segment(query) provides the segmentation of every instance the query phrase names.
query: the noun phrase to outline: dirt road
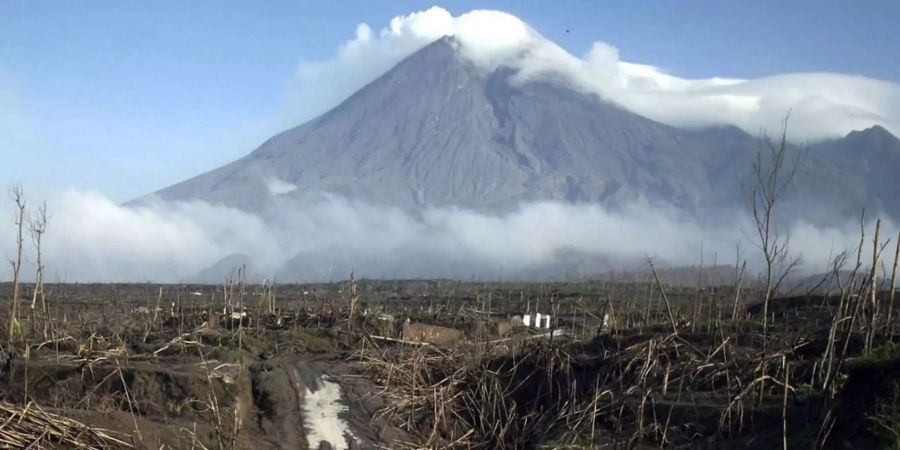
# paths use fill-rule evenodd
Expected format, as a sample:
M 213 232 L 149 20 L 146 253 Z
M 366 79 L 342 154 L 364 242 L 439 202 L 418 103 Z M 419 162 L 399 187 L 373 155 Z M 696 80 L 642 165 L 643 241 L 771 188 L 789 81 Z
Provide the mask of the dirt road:
M 374 387 L 367 380 L 351 373 L 349 365 L 341 360 L 322 358 L 311 359 L 297 356 L 290 356 L 268 361 L 251 371 L 254 402 L 258 408 L 257 421 L 264 440 L 270 442 L 273 448 L 288 449 L 319 449 L 348 450 L 390 447 L 390 443 L 403 435 L 399 430 L 374 417 L 376 410 L 384 405 L 372 396 Z

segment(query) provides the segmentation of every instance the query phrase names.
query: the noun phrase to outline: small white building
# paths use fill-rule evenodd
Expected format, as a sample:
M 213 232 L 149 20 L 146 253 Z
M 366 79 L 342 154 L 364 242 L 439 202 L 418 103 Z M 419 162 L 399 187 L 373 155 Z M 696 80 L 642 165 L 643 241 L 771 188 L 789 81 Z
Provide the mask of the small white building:
M 536 313 L 534 317 L 534 321 L 532 322 L 531 314 L 526 314 L 522 315 L 522 323 L 527 327 L 533 327 L 537 328 L 550 329 L 551 316 L 547 314 Z

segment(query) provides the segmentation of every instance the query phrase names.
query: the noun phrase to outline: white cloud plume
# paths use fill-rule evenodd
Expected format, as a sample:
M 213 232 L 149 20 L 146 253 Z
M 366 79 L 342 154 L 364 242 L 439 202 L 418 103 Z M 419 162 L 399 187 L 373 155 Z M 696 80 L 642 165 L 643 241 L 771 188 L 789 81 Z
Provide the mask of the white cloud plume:
M 796 139 L 816 139 L 843 135 L 851 131 L 879 124 L 900 135 L 900 85 L 860 76 L 831 73 L 794 73 L 749 80 L 720 78 L 686 79 L 669 74 L 655 66 L 622 61 L 616 48 L 599 40 L 583 57 L 572 55 L 514 16 L 500 11 L 478 10 L 455 16 L 439 6 L 395 18 L 377 34 L 366 24 L 358 25 L 355 37 L 342 45 L 331 60 L 300 63 L 289 94 L 290 121 L 296 122 L 323 112 L 418 49 L 445 35 L 455 36 L 461 43 L 462 54 L 487 70 L 503 64 L 516 68 L 522 81 L 549 75 L 565 77 L 576 87 L 618 104 L 634 112 L 670 125 L 690 127 L 731 124 L 754 134 L 761 129 L 777 129 L 787 110 L 792 110 L 792 136 Z
M 275 176 L 271 176 L 264 181 L 270 194 L 273 195 L 281 195 L 289 193 L 295 191 L 297 188 L 297 186 L 291 183 L 285 181 Z
M 43 249 L 48 277 L 72 281 L 177 281 L 188 279 L 232 254 L 248 255 L 256 274 L 264 276 L 279 274 L 279 280 L 345 278 L 351 266 L 362 276 L 390 277 L 494 275 L 499 274 L 559 275 L 558 265 L 567 266 L 566 255 L 608 261 L 608 266 L 586 264 L 583 274 L 630 265 L 642 269 L 644 255 L 659 257 L 663 263 L 682 265 L 697 264 L 702 246 L 707 257 L 717 253 L 720 261 L 732 261 L 736 241 L 749 245 L 741 230 L 750 230 L 746 217 L 736 213 L 727 223 L 699 224 L 672 211 L 639 204 L 614 212 L 597 205 L 577 205 L 545 202 L 521 205 L 517 210 L 496 216 L 457 208 L 430 209 L 417 218 L 396 209 L 375 207 L 329 195 L 301 200 L 290 209 L 295 212 L 274 220 L 265 220 L 239 210 L 200 202 L 152 203 L 142 207 L 122 207 L 99 194 L 69 190 L 48 202 L 51 218 Z M 805 271 L 826 270 L 828 258 L 843 250 L 853 250 L 859 237 L 858 225 L 850 221 L 843 225 L 825 229 L 798 222 L 791 227 L 792 249 L 805 257 Z M 0 211 L 0 251 L 8 258 L 14 255 L 14 231 L 10 208 Z M 284 264 L 299 254 L 304 256 L 292 268 L 297 273 L 285 273 Z M 33 273 L 33 255 L 29 254 L 24 276 Z M 893 224 L 884 223 L 884 230 L 895 229 Z
M 48 202 L 50 221 L 45 243 L 45 258 L 50 272 L 71 281 L 84 280 L 109 281 L 119 280 L 138 281 L 148 280 L 171 281 L 190 275 L 220 258 L 242 250 L 259 259 L 279 258 L 281 250 L 269 236 L 267 226 L 261 219 L 234 209 L 213 206 L 203 202 L 155 203 L 145 207 L 128 208 L 120 206 L 98 193 L 67 190 Z M 13 230 L 4 228 L 5 236 L 13 237 Z M 4 217 L 4 223 L 12 223 L 12 218 Z M 11 254 L 9 247 L 5 247 L 7 256 Z

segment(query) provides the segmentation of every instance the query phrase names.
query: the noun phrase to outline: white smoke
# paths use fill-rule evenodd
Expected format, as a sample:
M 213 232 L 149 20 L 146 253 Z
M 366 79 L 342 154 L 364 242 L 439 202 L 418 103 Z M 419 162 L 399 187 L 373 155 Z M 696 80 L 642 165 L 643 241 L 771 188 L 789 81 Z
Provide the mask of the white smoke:
M 276 220 L 265 220 L 236 209 L 199 202 L 152 203 L 141 207 L 121 207 L 98 193 L 67 191 L 49 201 L 50 225 L 44 240 L 44 258 L 49 279 L 72 281 L 178 281 L 193 278 L 198 273 L 232 254 L 247 255 L 255 272 L 262 276 L 278 275 L 283 280 L 345 277 L 347 273 L 326 273 L 323 255 L 346 261 L 361 276 L 461 276 L 503 273 L 511 275 L 525 271 L 533 275 L 558 263 L 571 251 L 587 257 L 609 258 L 613 268 L 621 268 L 624 261 L 639 264 L 645 256 L 658 257 L 663 264 L 693 265 L 699 262 L 701 247 L 708 261 L 716 254 L 720 262 L 733 261 L 735 244 L 740 242 L 756 268 L 759 260 L 747 232 L 752 229 L 745 215 L 737 214 L 727 221 L 715 224 L 699 224 L 674 212 L 638 203 L 616 213 L 595 205 L 576 205 L 550 202 L 526 204 L 509 213 L 494 215 L 454 208 L 431 209 L 415 218 L 397 209 L 375 207 L 333 196 L 323 196 L 293 203 L 293 213 Z M 859 238 L 858 224 L 851 221 L 835 228 L 819 228 L 800 222 L 790 228 L 792 250 L 805 259 L 804 271 L 827 270 L 829 259 L 842 250 L 854 250 Z M 4 208 L 0 220 L 0 250 L 8 259 L 15 255 L 12 209 Z M 314 255 L 291 268 L 300 273 L 286 273 L 284 265 L 298 254 Z M 29 250 L 23 274 L 29 278 L 34 270 L 34 254 Z M 896 229 L 892 223 L 883 223 L 884 236 Z
M 297 190 L 297 186 L 291 183 L 285 181 L 275 176 L 271 176 L 266 179 L 265 183 L 270 194 L 273 195 L 282 195 L 287 194 L 293 192 Z
M 639 114 L 670 125 L 691 127 L 730 124 L 755 134 L 761 129 L 776 129 L 787 111 L 792 110 L 792 137 L 799 140 L 816 139 L 839 136 L 878 124 L 900 135 L 900 88 L 897 84 L 859 76 L 831 73 L 793 73 L 748 80 L 712 77 L 704 79 L 685 79 L 669 74 L 657 67 L 621 60 L 618 49 L 599 40 L 583 57 L 572 55 L 514 16 L 500 11 L 477 10 L 456 16 L 438 6 L 394 19 L 377 34 L 366 24 L 359 24 L 355 37 L 342 45 L 331 60 L 300 63 L 289 96 L 289 120 L 294 123 L 325 111 L 415 51 L 445 35 L 454 36 L 461 44 L 461 54 L 488 70 L 503 64 L 518 69 L 520 82 L 551 75 L 568 79 L 576 88 L 595 94 Z

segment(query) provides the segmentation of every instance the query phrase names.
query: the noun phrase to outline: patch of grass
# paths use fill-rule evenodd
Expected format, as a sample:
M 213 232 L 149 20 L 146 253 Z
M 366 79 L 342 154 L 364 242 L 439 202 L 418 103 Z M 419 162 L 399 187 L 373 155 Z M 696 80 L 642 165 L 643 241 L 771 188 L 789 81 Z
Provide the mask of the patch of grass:
M 306 352 L 313 353 L 326 353 L 336 351 L 336 347 L 334 341 L 327 339 L 327 338 L 298 329 L 299 330 L 292 330 L 290 334 L 289 344 L 296 346 Z
M 868 360 L 873 362 L 884 361 L 900 357 L 900 350 L 893 341 L 887 341 L 883 344 L 873 348 L 865 355 L 864 360 Z
M 871 423 L 874 437 L 887 449 L 900 449 L 900 384 L 896 380 L 891 382 L 890 394 L 878 401 L 874 406 L 872 412 L 866 415 L 866 419 Z

